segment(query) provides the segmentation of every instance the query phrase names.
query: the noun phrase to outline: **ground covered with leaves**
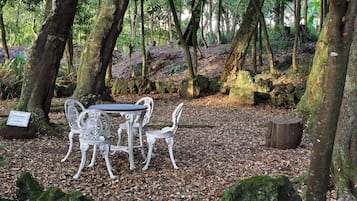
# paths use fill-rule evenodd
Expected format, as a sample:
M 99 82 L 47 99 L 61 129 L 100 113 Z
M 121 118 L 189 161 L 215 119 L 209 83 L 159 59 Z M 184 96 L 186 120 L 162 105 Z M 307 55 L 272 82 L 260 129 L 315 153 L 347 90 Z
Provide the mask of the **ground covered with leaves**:
M 6 145 L 4 149 L 0 150 L 0 155 L 9 154 L 4 165 L 0 167 L 0 197 L 15 199 L 16 186 L 15 182 L 22 172 L 28 171 L 46 188 L 53 186 L 59 187 L 66 192 L 77 190 L 98 200 L 220 200 L 224 191 L 240 179 L 262 174 L 274 176 L 279 175 L 285 175 L 292 179 L 304 176 L 308 169 L 312 145 L 310 140 L 305 133 L 301 145 L 296 149 L 281 150 L 267 147 L 265 145 L 266 124 L 272 117 L 291 113 L 291 110 L 273 107 L 267 104 L 254 106 L 239 106 L 230 101 L 228 96 L 219 94 L 204 96 L 198 99 L 186 100 L 181 99 L 177 94 L 169 94 L 163 95 L 151 94 L 155 102 L 154 110 L 150 126 L 170 125 L 171 113 L 180 102 L 184 102 L 184 107 L 174 146 L 174 153 L 179 170 L 174 170 L 170 161 L 165 141 L 156 141 L 151 162 L 148 171 L 142 171 L 143 161 L 139 150 L 135 150 L 135 170 L 129 170 L 129 163 L 127 154 L 118 152 L 109 156 L 115 173 L 118 177 L 114 180 L 109 177 L 104 161 L 99 155 L 94 167 L 85 167 L 79 179 L 72 178 L 80 164 L 80 153 L 77 136 L 75 139 L 74 150 L 67 161 L 61 162 L 68 148 L 68 127 L 63 111 L 50 112 L 51 121 L 62 126 L 64 130 L 58 133 L 59 137 L 41 135 L 34 139 L 22 140 L 12 140 L 0 139 L 0 144 Z M 15 101 L 0 101 L 0 120 L 5 118 Z M 142 96 L 137 95 L 115 96 L 116 102 L 127 103 L 132 103 Z M 118 117 L 113 117 L 114 124 L 112 129 L 113 141 L 116 142 L 116 127 L 122 119 Z M 295 184 L 296 188 L 301 195 L 303 184 Z M 64 99 L 56 99 L 52 102 L 59 105 L 63 103 Z M 91 152 L 89 150 L 88 155 L 89 161 Z

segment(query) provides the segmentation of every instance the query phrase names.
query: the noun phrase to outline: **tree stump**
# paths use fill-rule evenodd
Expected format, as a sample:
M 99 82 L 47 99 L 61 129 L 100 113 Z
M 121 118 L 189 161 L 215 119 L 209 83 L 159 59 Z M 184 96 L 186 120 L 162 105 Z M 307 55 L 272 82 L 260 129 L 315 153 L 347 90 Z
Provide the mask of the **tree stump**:
M 279 116 L 281 117 L 276 117 L 272 119 L 272 120 L 268 122 L 268 127 L 266 135 L 266 146 L 281 149 L 287 149 L 296 148 L 301 142 L 303 130 L 303 126 L 301 121 L 302 120 L 296 117 L 286 116 Z

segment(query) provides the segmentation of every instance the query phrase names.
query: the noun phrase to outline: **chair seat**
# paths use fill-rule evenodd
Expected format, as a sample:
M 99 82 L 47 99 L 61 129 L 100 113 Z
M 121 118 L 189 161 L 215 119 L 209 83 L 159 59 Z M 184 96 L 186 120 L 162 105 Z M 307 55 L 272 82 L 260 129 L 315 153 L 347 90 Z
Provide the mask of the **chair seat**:
M 171 137 L 175 134 L 172 133 L 174 132 L 162 130 L 149 130 L 145 132 L 146 136 L 149 137 L 154 136 L 152 137 L 159 138 L 166 138 Z

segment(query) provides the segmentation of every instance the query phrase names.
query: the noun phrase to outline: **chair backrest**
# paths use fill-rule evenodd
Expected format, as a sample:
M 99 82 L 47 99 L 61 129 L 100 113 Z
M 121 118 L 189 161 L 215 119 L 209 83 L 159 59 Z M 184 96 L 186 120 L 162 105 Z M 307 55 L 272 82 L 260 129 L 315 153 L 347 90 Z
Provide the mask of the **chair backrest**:
M 64 105 L 66 118 L 67 118 L 69 125 L 71 129 L 78 129 L 78 125 L 77 122 L 80 112 L 84 111 L 85 109 L 85 107 L 78 101 L 73 99 L 70 99 L 66 100 Z
M 143 97 L 139 99 L 135 104 L 136 104 L 140 105 L 138 104 L 146 105 L 147 107 L 145 114 L 144 113 L 143 119 L 142 126 L 146 126 L 149 122 L 153 111 L 154 106 L 154 102 L 152 98 L 150 97 Z M 134 121 L 138 121 L 140 117 L 139 117 Z
M 91 109 L 87 109 L 80 113 L 80 114 L 78 118 L 78 126 L 80 130 L 80 139 L 99 141 L 103 141 L 110 138 L 110 130 L 112 122 L 111 123 L 111 118 L 105 112 L 101 110 Z
M 175 109 L 173 113 L 172 114 L 172 122 L 173 124 L 171 128 L 172 128 L 172 132 L 175 133 L 178 127 L 178 125 L 182 112 L 183 108 L 183 104 L 185 103 L 180 103 Z

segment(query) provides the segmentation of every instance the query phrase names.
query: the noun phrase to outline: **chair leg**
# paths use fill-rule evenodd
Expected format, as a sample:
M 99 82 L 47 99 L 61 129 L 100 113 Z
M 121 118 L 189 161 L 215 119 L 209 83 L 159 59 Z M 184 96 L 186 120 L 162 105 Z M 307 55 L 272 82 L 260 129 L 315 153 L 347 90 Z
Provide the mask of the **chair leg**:
M 80 145 L 81 153 L 81 162 L 79 168 L 77 172 L 73 177 L 74 179 L 78 179 L 83 168 L 84 168 L 86 160 L 86 153 L 89 147 L 89 145 L 87 144 L 82 144 Z
M 174 158 L 173 151 L 174 138 L 170 137 L 172 138 L 166 138 L 166 141 L 168 145 L 169 153 L 172 164 L 175 169 L 178 169 L 178 167 L 175 162 Z
M 111 146 L 107 144 L 102 146 L 101 147 L 103 156 L 105 160 L 107 169 L 111 178 L 111 179 L 115 179 L 117 177 L 112 173 L 112 169 L 113 169 L 110 162 L 108 154 L 109 154 L 110 147 Z
M 97 146 L 95 144 L 93 147 L 93 152 L 91 162 L 88 166 L 89 167 L 93 167 L 96 159 Z
M 141 128 L 139 128 L 139 138 L 140 142 L 141 152 L 143 159 L 147 159 L 146 158 L 143 142 L 143 135 L 142 137 L 143 129 Z
M 65 156 L 61 161 L 62 162 L 66 161 L 70 154 L 72 150 L 73 144 L 73 133 L 71 130 L 68 135 L 69 141 L 70 145 L 69 143 L 69 148 Z
M 145 170 L 143 171 L 147 170 L 151 159 L 152 154 L 152 150 L 155 142 L 155 138 L 147 138 L 148 148 L 148 152 L 145 162 L 144 160 L 145 165 L 142 170 Z

